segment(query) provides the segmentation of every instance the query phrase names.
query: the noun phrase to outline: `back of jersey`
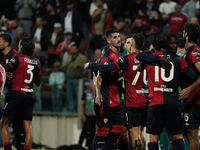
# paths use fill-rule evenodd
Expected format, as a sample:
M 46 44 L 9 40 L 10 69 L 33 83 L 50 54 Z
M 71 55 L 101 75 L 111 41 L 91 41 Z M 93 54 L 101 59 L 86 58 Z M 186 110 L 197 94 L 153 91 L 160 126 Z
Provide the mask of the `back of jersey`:
M 33 92 L 33 83 L 36 83 L 38 79 L 42 72 L 41 71 L 41 66 L 39 60 L 34 57 L 26 55 L 18 55 L 11 59 L 11 60 L 8 64 L 10 67 L 14 69 L 13 79 L 12 90 L 20 91 L 25 94 L 29 92 Z
M 125 96 L 126 100 L 126 107 L 146 107 L 147 105 L 147 101 L 145 95 L 145 93 L 148 93 L 148 91 L 149 90 L 145 89 L 145 85 L 147 85 L 146 74 L 146 70 L 145 70 L 142 72 L 137 71 L 137 67 L 139 62 L 136 58 L 135 59 L 136 53 L 132 53 L 132 54 L 127 55 L 128 61 L 128 68 L 124 73 L 125 84 L 126 94 Z
M 174 54 L 170 53 L 169 53 L 166 51 L 161 51 L 153 53 L 153 55 L 160 55 L 160 56 L 164 55 L 168 55 L 170 58 L 170 63 L 172 64 L 172 68 L 169 70 L 163 68 L 157 64 L 148 64 L 146 65 L 146 69 L 148 77 L 149 96 L 150 100 L 149 102 L 149 106 L 161 104 L 174 104 L 178 102 L 179 93 L 178 91 L 179 79 L 180 73 L 183 69 L 187 67 L 187 65 L 186 61 L 182 58 Z

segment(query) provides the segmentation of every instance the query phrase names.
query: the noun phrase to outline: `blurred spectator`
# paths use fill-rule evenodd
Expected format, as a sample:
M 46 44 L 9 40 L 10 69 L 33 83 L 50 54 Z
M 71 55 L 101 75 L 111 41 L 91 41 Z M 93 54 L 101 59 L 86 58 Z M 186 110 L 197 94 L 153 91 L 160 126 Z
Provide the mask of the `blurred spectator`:
M 33 41 L 38 45 L 40 45 L 41 49 L 40 53 L 45 56 L 47 50 L 48 38 L 48 32 L 43 26 L 43 21 L 42 17 L 38 17 L 36 20 L 36 24 L 37 28 L 32 31 L 31 38 L 33 38 Z
M 49 79 L 49 83 L 52 89 L 52 104 L 53 112 L 61 112 L 62 110 L 62 89 L 65 79 L 65 74 L 61 71 L 60 70 L 61 65 L 60 62 L 56 61 L 53 66 L 54 66 L 53 71 L 50 75 Z
M 0 35 L 3 34 L 4 34 L 4 32 L 1 28 L 0 30 Z
M 76 4 L 76 8 L 75 6 L 76 9 L 80 14 L 83 21 L 84 22 L 86 23 L 87 21 L 88 23 L 90 18 L 89 11 L 90 4 L 88 0 L 79 0 Z
M 131 32 L 132 34 L 139 33 L 143 33 L 144 27 L 145 26 L 142 22 L 142 17 L 138 15 L 135 17 L 135 25 L 136 26 L 132 27 Z
M 153 11 L 157 11 L 158 10 L 158 6 L 156 4 L 154 0 L 147 0 L 146 9 L 147 7 L 146 14 L 148 16 L 150 16 L 152 12 Z
M 151 28 L 156 29 L 161 31 L 163 26 L 167 23 L 167 21 L 161 17 L 159 12 L 157 11 L 152 11 L 151 15 L 150 15 L 148 20 L 148 24 L 151 25 Z
M 57 13 L 56 8 L 57 10 L 56 2 L 49 2 L 47 5 L 46 10 L 47 8 L 47 13 L 44 18 L 44 26 L 48 31 L 49 34 L 53 32 L 54 30 L 54 24 L 58 22 L 59 23 L 61 23 L 61 18 L 59 14 Z
M 200 2 L 198 1 L 197 0 L 195 12 L 196 16 L 198 19 L 199 21 L 200 19 Z
M 182 9 L 182 13 L 187 16 L 188 20 L 189 20 L 193 17 L 195 17 L 195 12 L 197 0 L 191 0 L 185 4 Z
M 175 8 L 176 2 L 169 0 L 165 0 L 165 2 L 160 3 L 159 8 L 159 12 L 162 14 L 162 18 L 167 19 L 168 19 L 170 14 L 175 12 Z
M 96 3 L 97 7 L 98 7 L 94 12 L 92 18 L 92 23 L 91 32 L 93 35 L 93 39 L 94 49 L 102 49 L 105 44 L 105 41 L 104 32 L 112 26 L 112 20 L 113 22 L 112 15 L 108 9 L 104 9 L 103 7 L 104 3 L 105 0 L 97 0 Z
M 199 18 L 194 17 L 193 16 L 190 20 L 191 23 L 194 24 L 199 24 L 198 19 Z
M 79 145 L 81 146 L 83 142 L 84 138 L 86 138 L 86 145 L 88 148 L 88 150 L 92 150 L 92 143 L 95 133 L 95 114 L 93 108 L 94 104 L 95 92 L 95 87 L 92 80 L 90 83 L 90 79 L 89 81 L 85 81 L 85 85 L 84 88 L 85 90 L 81 100 L 80 107 L 81 114 L 83 127 L 79 139 Z
M 34 104 L 34 111 L 42 111 L 42 107 L 41 92 L 42 84 L 39 85 L 41 86 L 36 86 L 34 85 L 33 87 L 36 99 L 36 100 Z M 36 45 L 35 47 L 33 56 L 37 58 L 40 62 L 43 68 L 44 64 L 44 56 L 43 56 L 39 54 L 40 49 L 41 48 Z
M 1 1 L 0 10 L 0 17 L 5 16 L 5 18 L 8 18 L 9 20 L 14 19 L 18 18 L 17 17 L 14 9 L 14 5 L 16 1 L 17 0 L 8 0 L 10 1 L 6 0 L 1 0 L 0 3 Z
M 33 12 L 35 8 L 36 10 L 37 6 L 35 2 L 35 0 L 18 0 L 19 3 L 18 8 L 19 9 L 18 16 L 18 27 L 22 27 L 27 36 L 30 36 L 31 34 L 31 30 L 32 22 Z
M 113 26 L 121 32 L 119 33 L 124 33 L 125 35 L 129 35 L 131 31 L 130 30 L 130 29 L 126 24 L 123 18 L 117 18 L 117 19 L 113 21 Z
M 114 19 L 115 19 L 119 18 L 124 17 L 124 11 L 125 9 L 123 4 L 127 2 L 125 2 L 120 0 L 107 0 L 106 2 L 108 6 L 108 10 L 112 13 Z
M 52 68 L 54 63 L 57 59 L 57 55 L 55 54 L 54 47 L 53 46 L 49 46 L 45 57 L 45 63 L 47 66 L 48 67 Z
M 190 0 L 179 0 L 179 4 L 182 6 L 186 5 L 184 4 L 186 3 Z
M 65 65 L 62 69 L 66 71 L 67 81 L 67 100 L 68 110 L 71 112 L 77 112 L 77 103 L 78 91 L 79 79 L 83 78 L 82 77 L 83 69 L 83 64 L 86 63 L 86 57 L 79 53 L 79 50 L 76 44 L 75 44 L 71 46 L 71 50 L 72 54 L 70 55 L 69 56 Z
M 134 19 L 136 15 L 146 16 L 145 15 L 147 9 L 146 6 L 146 1 L 144 0 L 134 0 L 130 1 L 130 2 L 128 6 L 129 6 L 129 16 L 133 17 L 131 18 Z
M 94 11 L 98 8 L 96 4 L 97 0 L 93 0 L 93 1 L 90 5 L 89 13 L 92 18 Z M 104 9 L 108 9 L 108 7 L 106 3 L 104 3 L 103 6 Z
M 169 19 L 169 22 L 168 33 L 171 33 L 178 34 L 179 28 L 185 27 L 184 26 L 184 24 L 187 23 L 188 19 L 187 18 L 184 14 L 181 13 L 181 6 L 178 4 L 176 4 L 175 9 L 175 14 L 172 14 Z
M 54 26 L 54 30 L 51 34 L 50 33 L 49 40 L 48 44 L 49 43 L 48 45 L 53 45 L 55 50 L 56 50 L 57 47 L 60 42 L 63 41 L 64 37 L 62 30 L 62 25 L 59 23 L 55 23 Z
M 150 25 L 145 25 L 144 28 L 144 34 L 143 34 L 145 38 L 145 40 L 144 47 L 142 47 L 146 50 L 149 49 L 150 45 L 151 45 L 149 39 L 149 38 L 151 34 L 152 32 L 153 34 L 153 30 L 154 31 L 157 29 L 152 29 Z
M 72 54 L 71 53 L 71 45 L 75 42 L 72 42 L 72 34 L 70 33 L 66 33 L 64 36 L 64 41 L 60 42 L 56 49 L 55 53 L 58 57 L 58 61 L 62 62 L 61 63 L 62 68 L 66 63 L 68 55 Z
M 74 10 L 74 4 L 72 0 L 67 0 L 66 4 L 67 10 L 66 14 L 65 12 L 63 23 L 64 23 L 64 33 L 70 32 L 73 36 L 73 41 L 74 41 L 78 44 L 79 44 L 81 40 L 82 32 L 83 23 L 81 17 L 81 16 L 78 11 Z
M 100 58 L 102 54 L 102 50 L 100 49 L 96 49 L 94 53 L 94 56 L 92 60 L 90 61 L 95 62 L 96 62 L 96 60 Z
M 24 29 L 22 27 L 18 27 L 15 32 L 16 36 L 13 41 L 11 47 L 16 50 L 18 50 L 18 46 L 19 42 L 24 35 Z

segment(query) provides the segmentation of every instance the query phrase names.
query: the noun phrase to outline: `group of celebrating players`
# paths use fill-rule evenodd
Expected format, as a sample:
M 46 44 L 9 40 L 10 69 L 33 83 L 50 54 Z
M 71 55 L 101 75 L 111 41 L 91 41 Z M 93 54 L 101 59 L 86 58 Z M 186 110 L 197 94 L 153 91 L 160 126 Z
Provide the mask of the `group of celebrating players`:
M 150 35 L 149 40 L 151 44 L 151 50 L 146 52 L 141 52 L 145 39 L 142 34 L 135 34 L 127 36 L 125 40 L 125 46 L 127 49 L 127 55 L 122 56 L 120 49 L 121 43 L 120 34 L 118 30 L 111 28 L 106 31 L 106 37 L 109 47 L 105 49 L 100 59 L 96 63 L 91 62 L 84 65 L 84 68 L 95 68 L 98 72 L 97 79 L 95 80 L 96 92 L 95 104 L 94 108 L 96 115 L 96 120 L 97 128 L 93 143 L 93 149 L 98 150 L 102 149 L 109 150 L 117 149 L 117 144 L 120 149 L 128 149 L 127 128 L 130 132 L 132 143 L 132 149 L 137 150 L 145 149 L 146 145 L 143 133 L 143 127 L 146 126 L 146 132 L 150 134 L 150 139 L 148 145 L 148 150 L 159 150 L 158 142 L 164 127 L 167 132 L 173 135 L 174 143 L 173 150 L 185 150 L 183 132 L 189 142 L 189 150 L 199 150 L 199 145 L 198 132 L 200 120 L 200 79 L 199 75 L 200 71 L 200 50 L 197 45 L 200 35 L 200 26 L 188 23 L 184 25 L 183 36 L 172 34 L 165 36 L 163 32 L 155 31 Z M 186 51 L 180 51 L 176 55 L 178 47 L 185 47 Z M 125 88 L 122 87 L 122 80 L 125 84 Z M 181 99 L 183 102 L 183 110 L 181 106 Z M 179 92 L 179 86 L 183 89 Z M 124 92 L 124 101 L 122 96 Z M 181 114 L 184 110 L 184 116 Z M 177 56 L 182 54 L 183 57 Z
M 4 109 L 0 111 L 1 115 L 0 128 L 3 141 L 4 149 L 7 150 L 12 150 L 11 143 L 11 138 L 9 129 L 9 125 L 12 121 L 12 125 L 15 136 L 17 150 L 30 150 L 32 145 L 32 128 L 33 106 L 35 101 L 35 97 L 33 89 L 33 83 L 38 87 L 41 83 L 41 73 L 42 75 L 40 61 L 32 56 L 35 45 L 31 38 L 27 37 L 23 37 L 19 42 L 18 51 L 14 50 L 10 46 L 12 42 L 10 35 L 1 33 L 0 38 L 0 86 L 1 90 L 0 91 L 2 96 L 4 86 L 10 92 L 10 96 L 6 102 Z

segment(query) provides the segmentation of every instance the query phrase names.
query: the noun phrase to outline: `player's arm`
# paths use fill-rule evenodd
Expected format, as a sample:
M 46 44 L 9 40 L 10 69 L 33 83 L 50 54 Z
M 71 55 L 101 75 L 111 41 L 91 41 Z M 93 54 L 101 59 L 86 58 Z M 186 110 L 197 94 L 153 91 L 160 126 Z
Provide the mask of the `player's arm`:
M 11 72 L 17 68 L 19 63 L 19 59 L 18 56 L 15 56 L 15 57 L 11 59 L 8 63 L 4 65 L 4 67 L 6 71 L 7 72 Z
M 101 90 L 102 79 L 104 75 L 102 74 L 104 73 L 100 73 L 98 72 L 97 76 L 96 83 L 94 83 L 96 91 L 96 95 L 95 104 L 99 105 L 100 107 L 101 103 L 102 101 L 103 103 L 103 98 L 100 90 Z
M 171 64 L 169 61 L 167 56 L 164 56 L 152 55 L 154 52 L 154 50 L 150 50 L 152 51 L 145 52 L 141 52 L 136 55 L 136 59 L 138 59 L 140 61 L 150 63 L 159 63 L 165 67 L 165 68 L 170 69 L 172 65 Z
M 140 73 L 141 72 L 145 69 L 146 65 L 147 64 L 143 62 L 139 62 L 138 67 L 137 65 L 137 69 Z
M 101 72 L 109 72 L 113 70 L 118 70 L 116 69 L 121 70 L 127 70 L 128 68 L 128 60 L 127 56 L 123 57 L 120 57 L 118 61 L 108 64 L 104 65 L 102 64 L 98 64 L 93 62 L 87 63 L 84 65 L 84 68 L 88 68 L 87 67 L 91 68 L 95 68 L 95 69 L 100 71 Z

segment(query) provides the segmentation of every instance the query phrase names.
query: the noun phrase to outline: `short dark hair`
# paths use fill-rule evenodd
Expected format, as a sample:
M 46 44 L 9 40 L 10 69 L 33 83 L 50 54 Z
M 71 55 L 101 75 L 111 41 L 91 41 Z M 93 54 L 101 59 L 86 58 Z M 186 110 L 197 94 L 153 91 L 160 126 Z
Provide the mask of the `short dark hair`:
M 183 35 L 179 34 L 177 34 L 178 43 L 178 47 L 183 48 L 185 48 L 185 44 L 183 39 Z
M 166 38 L 167 42 L 170 38 L 174 37 L 177 38 L 177 35 L 173 33 L 169 33 L 170 34 L 167 34 Z
M 125 43 L 128 38 L 133 38 L 133 34 L 130 34 L 125 37 Z
M 118 29 L 114 28 L 110 28 L 106 31 L 105 35 L 107 39 L 110 38 L 111 34 L 116 33 L 120 33 Z
M 4 39 L 2 40 L 9 43 L 9 46 L 11 46 L 12 40 L 11 36 L 7 34 L 2 34 L 1 33 L 0 38 Z
M 200 36 L 200 26 L 196 24 L 186 23 L 184 27 L 185 33 L 186 31 L 188 35 L 188 39 L 190 43 L 195 43 L 196 45 Z
M 156 50 L 161 50 L 162 48 L 166 48 L 166 38 L 165 34 L 159 31 L 153 31 L 153 33 L 151 33 L 149 40 L 150 42 Z
M 103 47 L 104 52 L 108 50 L 109 50 L 110 45 L 108 43 L 107 45 Z
M 135 33 L 134 35 L 133 33 L 133 38 L 135 41 L 135 48 L 139 50 L 141 50 L 142 49 L 144 45 L 145 39 L 143 35 L 139 33 Z
M 22 44 L 21 53 L 25 55 L 32 56 L 34 51 L 33 49 L 35 48 L 35 44 L 31 38 L 27 37 L 23 37 L 20 42 L 21 46 Z

